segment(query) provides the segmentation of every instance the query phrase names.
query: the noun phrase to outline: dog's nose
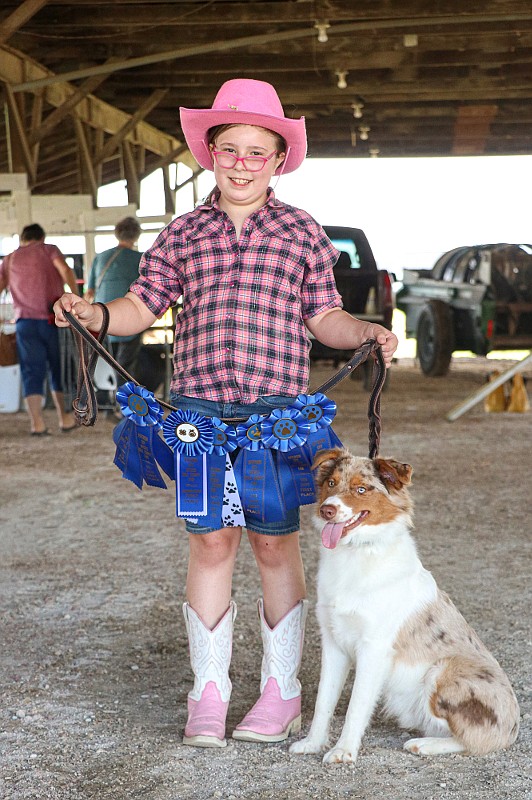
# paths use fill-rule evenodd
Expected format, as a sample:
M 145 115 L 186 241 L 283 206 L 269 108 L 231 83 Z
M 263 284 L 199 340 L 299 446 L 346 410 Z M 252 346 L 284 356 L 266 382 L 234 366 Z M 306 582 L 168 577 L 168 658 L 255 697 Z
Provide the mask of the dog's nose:
M 337 512 L 337 508 L 334 505 L 326 504 L 321 506 L 319 512 L 321 517 L 326 520 L 331 520 L 335 517 Z

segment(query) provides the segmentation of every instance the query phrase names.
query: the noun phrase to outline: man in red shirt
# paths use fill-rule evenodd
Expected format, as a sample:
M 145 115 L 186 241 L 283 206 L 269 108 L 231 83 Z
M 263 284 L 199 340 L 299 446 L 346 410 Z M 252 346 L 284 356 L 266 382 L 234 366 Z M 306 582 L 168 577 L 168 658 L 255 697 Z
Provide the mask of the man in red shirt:
M 31 224 L 24 228 L 21 235 L 19 248 L 4 259 L 0 267 L 0 292 L 9 288 L 15 312 L 17 348 L 23 384 L 23 391 L 30 420 L 32 435 L 41 436 L 48 434 L 42 412 L 45 376 L 49 372 L 52 398 L 57 412 L 59 429 L 66 432 L 76 428 L 72 415 L 65 412 L 61 371 L 58 331 L 54 323 L 52 312 L 53 303 L 63 294 L 66 284 L 74 294 L 78 294 L 74 273 L 67 264 L 60 250 L 54 245 L 44 244 L 45 232 L 39 224 Z

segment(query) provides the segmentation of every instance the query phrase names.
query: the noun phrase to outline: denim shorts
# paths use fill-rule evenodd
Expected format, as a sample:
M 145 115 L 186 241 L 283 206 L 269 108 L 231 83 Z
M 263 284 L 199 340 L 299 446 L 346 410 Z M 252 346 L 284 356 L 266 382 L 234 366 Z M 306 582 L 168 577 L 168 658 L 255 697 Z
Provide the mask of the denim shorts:
M 225 403 L 186 396 L 173 393 L 170 396 L 170 404 L 182 410 L 192 410 L 207 416 L 214 416 L 225 419 L 230 418 L 239 418 L 246 419 L 253 414 L 268 414 L 275 408 L 283 408 L 289 405 L 294 401 L 294 397 L 272 395 L 260 397 L 254 402 L 249 404 L 233 403 Z M 252 530 L 256 533 L 273 536 L 287 535 L 299 530 L 300 524 L 299 508 L 287 510 L 285 518 L 281 521 L 256 523 Z M 189 533 L 203 534 L 212 532 L 218 529 L 216 528 L 205 526 L 187 521 L 186 528 Z
M 63 391 L 59 337 L 57 327 L 46 320 L 21 318 L 16 323 L 16 338 L 20 364 L 24 396 L 45 394 L 45 377 L 49 376 L 50 386 L 53 391 Z

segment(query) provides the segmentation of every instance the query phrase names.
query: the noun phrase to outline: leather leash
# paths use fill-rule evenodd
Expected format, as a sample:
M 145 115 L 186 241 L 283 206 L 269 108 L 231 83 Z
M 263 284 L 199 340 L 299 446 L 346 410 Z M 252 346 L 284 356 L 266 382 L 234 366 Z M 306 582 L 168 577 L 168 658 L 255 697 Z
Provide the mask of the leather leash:
M 105 348 L 102 343 L 107 333 L 109 322 L 109 312 L 105 304 L 97 303 L 103 310 L 103 326 L 96 337 L 69 312 L 63 311 L 65 318 L 71 326 L 79 357 L 77 395 L 73 402 L 74 415 L 78 424 L 85 426 L 93 426 L 97 418 L 97 403 L 93 380 L 97 357 L 101 356 L 113 369 L 127 381 L 140 385 L 113 357 Z M 369 458 L 375 458 L 379 451 L 381 429 L 380 398 L 386 377 L 386 369 L 381 347 L 374 339 L 369 339 L 356 349 L 347 363 L 310 394 L 326 393 L 349 375 L 373 354 L 374 360 L 372 383 L 368 406 L 369 434 Z M 159 404 L 170 411 L 178 409 L 157 397 Z M 225 423 L 235 423 L 244 422 L 246 418 L 223 418 Z

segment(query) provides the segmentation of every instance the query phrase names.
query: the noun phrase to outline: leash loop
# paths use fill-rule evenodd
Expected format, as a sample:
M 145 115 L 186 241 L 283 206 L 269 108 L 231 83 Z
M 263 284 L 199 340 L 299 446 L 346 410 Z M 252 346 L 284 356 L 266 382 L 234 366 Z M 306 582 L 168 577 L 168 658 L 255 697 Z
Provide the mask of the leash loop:
M 109 322 L 109 311 L 104 303 L 96 303 L 102 308 L 103 316 L 102 328 L 96 337 L 75 318 L 69 311 L 63 310 L 64 317 L 69 323 L 78 350 L 79 358 L 77 395 L 73 403 L 74 414 L 78 424 L 85 426 L 93 426 L 97 418 L 97 402 L 93 382 L 93 378 L 97 357 L 101 356 L 125 381 L 140 385 L 113 357 L 102 344 L 107 333 Z M 355 350 L 350 360 L 330 378 L 310 393 L 321 393 L 325 394 L 348 376 L 371 356 L 374 360 L 371 389 L 368 407 L 369 433 L 369 458 L 375 458 L 379 451 L 381 428 L 380 397 L 386 377 L 386 369 L 381 347 L 375 339 L 368 339 Z M 157 402 L 169 411 L 178 410 L 173 406 L 157 397 Z M 224 418 L 222 422 L 229 423 L 245 422 L 245 418 Z

